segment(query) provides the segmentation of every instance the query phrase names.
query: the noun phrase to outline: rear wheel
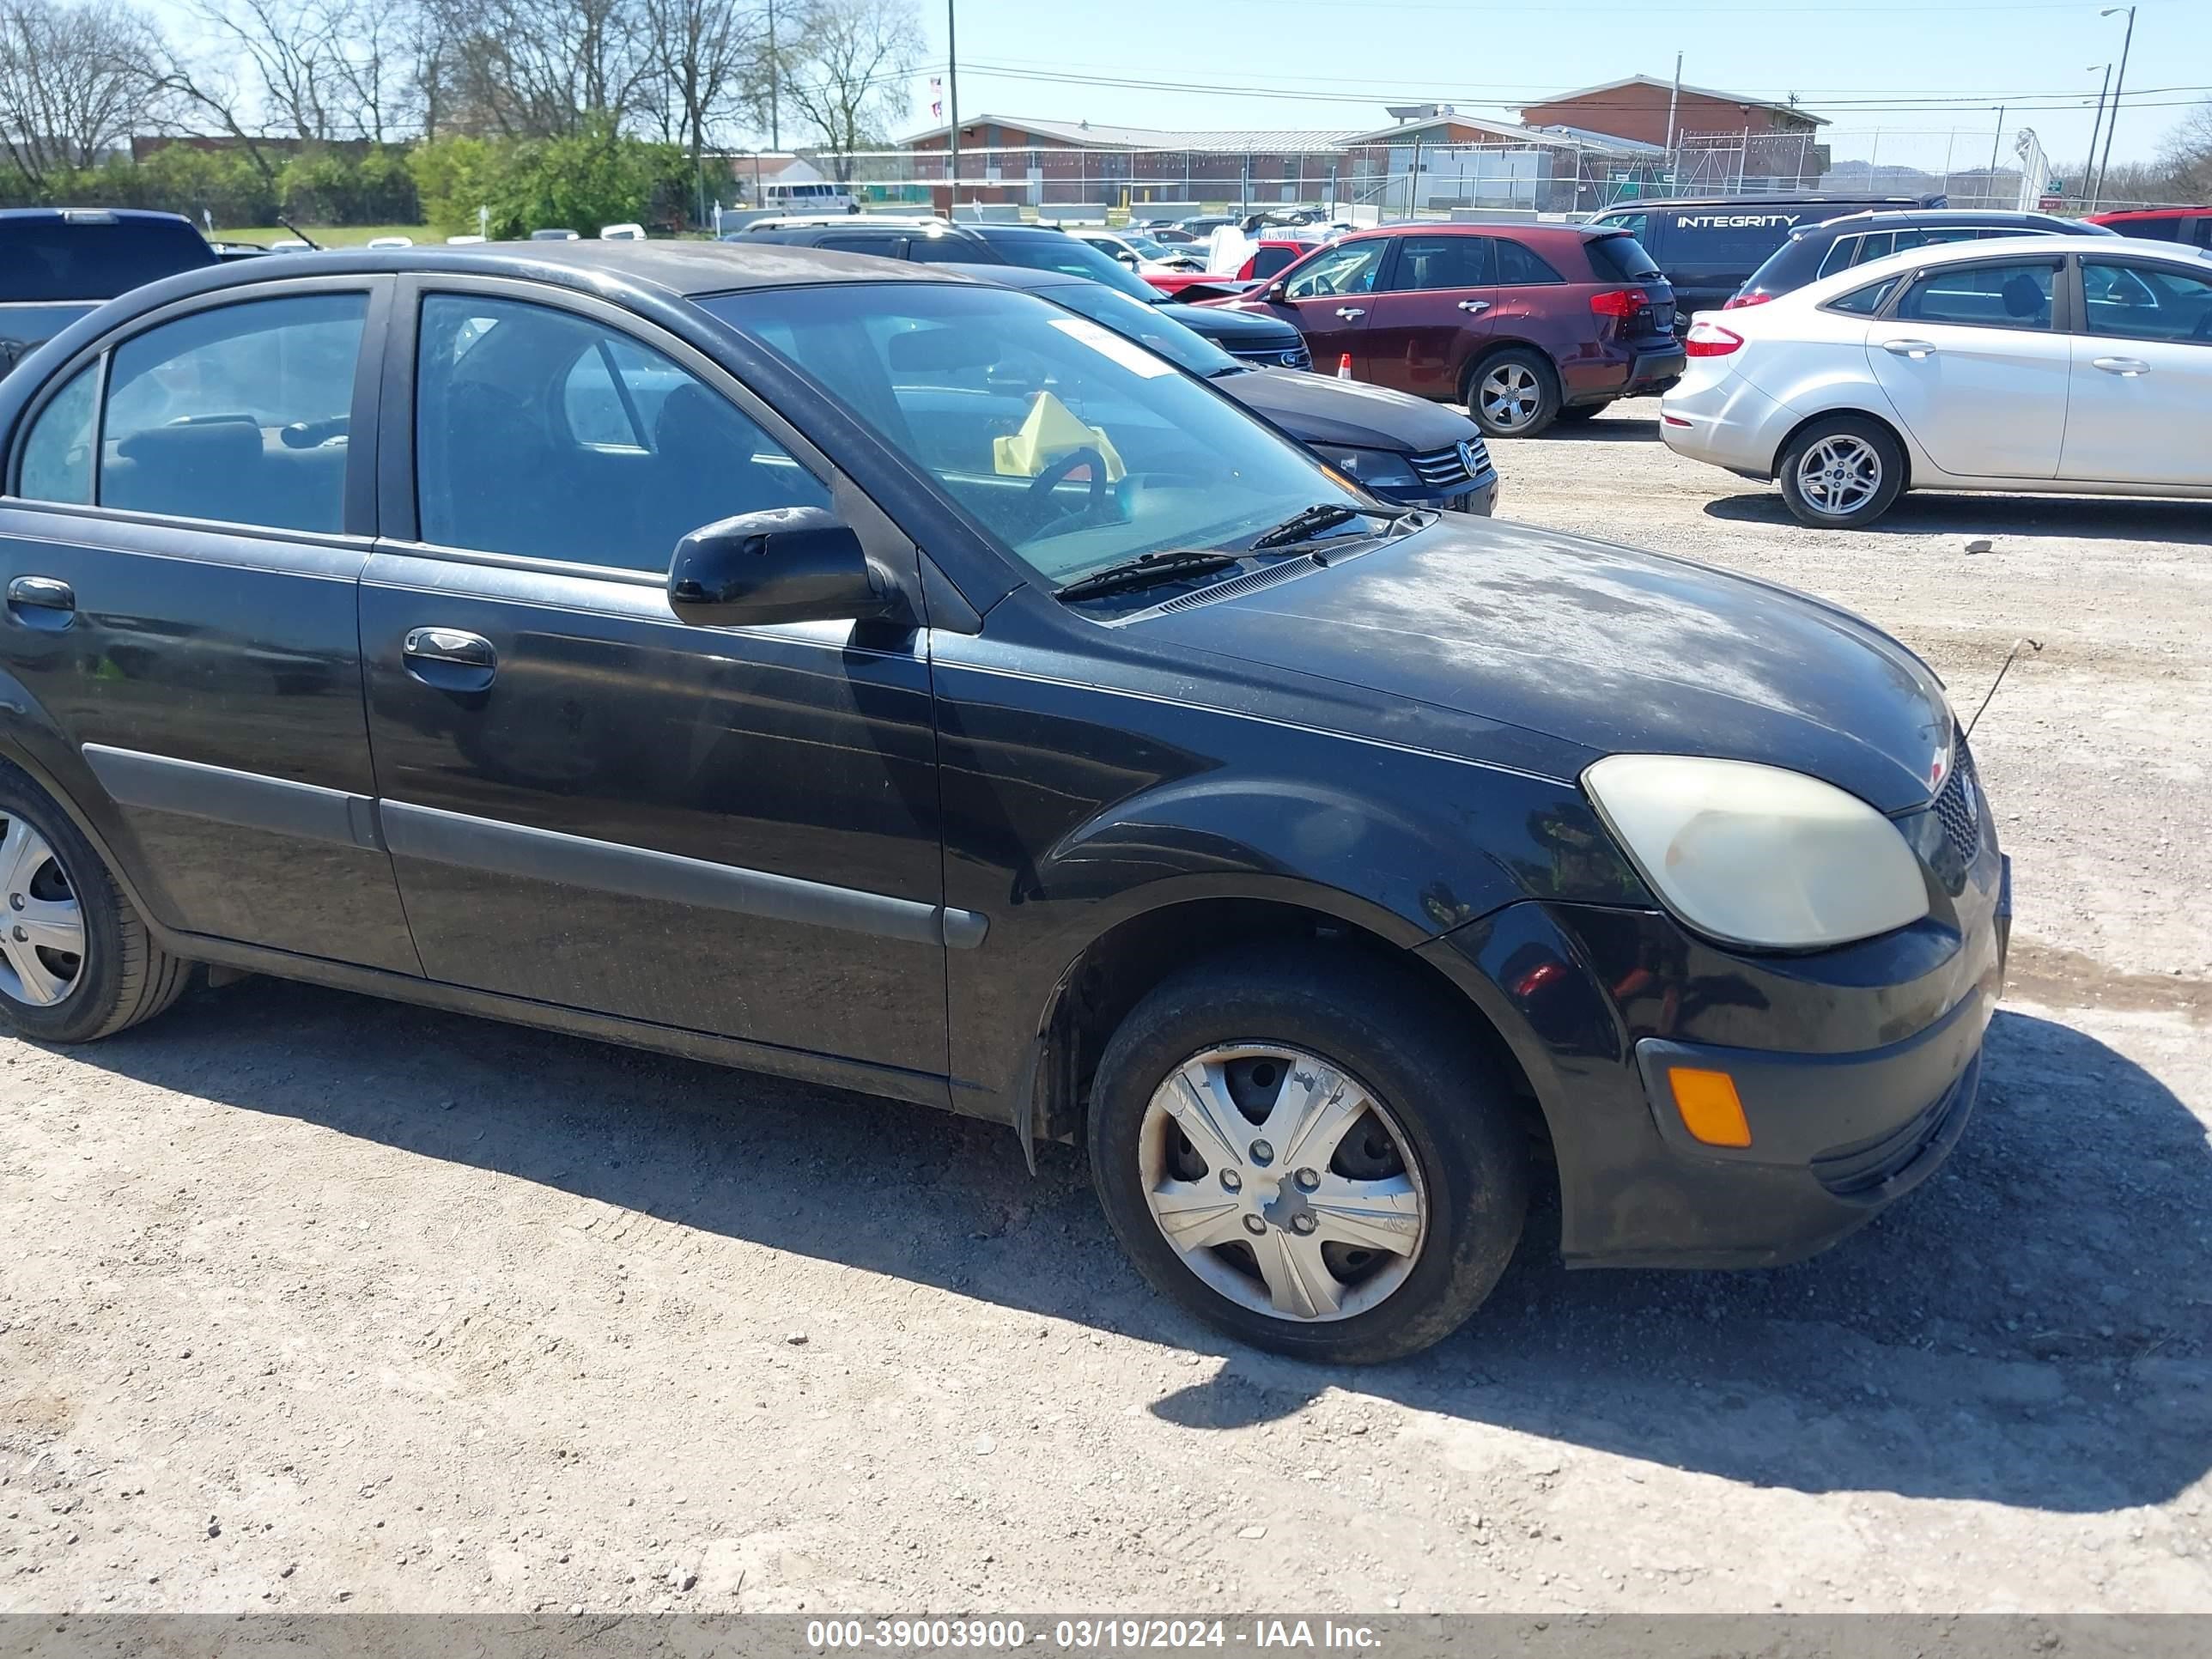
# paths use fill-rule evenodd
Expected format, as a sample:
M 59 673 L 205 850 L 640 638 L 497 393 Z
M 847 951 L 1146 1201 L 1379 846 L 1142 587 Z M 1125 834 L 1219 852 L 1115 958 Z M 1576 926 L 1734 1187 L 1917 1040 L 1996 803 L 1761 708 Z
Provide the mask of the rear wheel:
M 1855 528 L 1869 524 L 1887 511 L 1905 488 L 1905 459 L 1895 437 L 1881 423 L 1863 416 L 1840 416 L 1812 422 L 1791 437 L 1779 458 L 1778 475 L 1785 505 L 1802 523 L 1823 528 Z
M 1175 975 L 1137 1006 L 1108 1045 L 1092 1091 L 1088 1138 L 1095 1184 L 1118 1240 L 1156 1289 L 1233 1337 L 1279 1352 L 1327 1362 L 1381 1362 L 1413 1352 L 1450 1334 L 1485 1299 L 1512 1255 L 1526 1207 L 1527 1152 L 1509 1097 L 1481 1055 L 1419 992 L 1358 964 L 1273 952 L 1234 954 Z
M 100 857 L 70 818 L 21 771 L 0 767 L 0 1024 L 32 1040 L 67 1043 L 101 1038 L 163 1012 L 181 994 L 191 964 L 161 951 Z
M 1464 392 L 1468 411 L 1488 436 L 1523 437 L 1535 435 L 1553 422 L 1560 410 L 1560 395 L 1555 368 L 1543 355 L 1524 347 L 1510 347 L 1493 353 L 1478 362 L 1469 372 Z

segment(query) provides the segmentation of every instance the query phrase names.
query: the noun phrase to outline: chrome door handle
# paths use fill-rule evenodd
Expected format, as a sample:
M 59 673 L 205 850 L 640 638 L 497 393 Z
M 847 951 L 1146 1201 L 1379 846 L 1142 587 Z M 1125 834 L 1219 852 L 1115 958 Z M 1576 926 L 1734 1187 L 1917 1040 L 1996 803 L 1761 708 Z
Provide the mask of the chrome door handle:
M 1364 308 L 1347 307 L 1338 307 L 1335 313 L 1338 318 L 1348 320 L 1365 315 Z
M 1478 313 L 1492 307 L 1492 301 L 1475 300 L 1457 302 L 1457 308 L 1471 313 Z
M 76 598 L 70 584 L 59 579 L 38 575 L 21 575 L 9 580 L 6 592 L 7 609 L 11 617 L 25 625 L 46 631 L 57 631 L 69 627 L 75 618 Z
M 2148 373 L 2152 366 L 2142 360 L 2119 357 L 2100 357 L 2093 361 L 2093 366 L 2100 370 L 2124 378 L 2132 378 Z
M 402 642 L 402 651 L 408 673 L 421 682 L 441 690 L 475 691 L 488 689 L 495 677 L 497 664 L 495 651 L 489 641 L 474 633 L 438 627 L 417 627 L 408 631 Z
M 1883 343 L 1883 349 L 1892 354 L 1917 361 L 1929 357 L 1936 354 L 1936 348 L 1931 343 L 1915 339 L 1893 339 Z

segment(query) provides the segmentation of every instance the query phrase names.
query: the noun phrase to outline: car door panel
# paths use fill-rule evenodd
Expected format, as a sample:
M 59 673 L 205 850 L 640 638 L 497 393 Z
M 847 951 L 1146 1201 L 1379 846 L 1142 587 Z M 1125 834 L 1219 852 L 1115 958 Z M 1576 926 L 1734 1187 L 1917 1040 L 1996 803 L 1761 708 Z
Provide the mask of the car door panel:
M 1395 250 L 1387 289 L 1371 295 L 1366 325 L 1364 378 L 1382 386 L 1432 398 L 1454 399 L 1460 395 L 1465 368 L 1495 330 L 1500 295 L 1493 281 L 1492 239 L 1465 234 L 1403 237 Z
M 1328 247 L 1302 261 L 1285 280 L 1282 299 L 1241 302 L 1237 308 L 1262 311 L 1292 323 L 1305 340 L 1317 371 L 1333 373 L 1347 356 L 1354 376 L 1366 378 L 1368 325 L 1391 246 L 1387 240 L 1378 240 Z
M 920 633 L 875 649 L 835 626 L 743 630 L 697 629 L 676 620 L 659 588 L 593 574 L 560 575 L 463 565 L 390 548 L 371 560 L 362 589 L 362 634 L 369 662 L 369 711 L 385 824 L 424 965 L 432 978 L 531 999 L 927 1073 L 943 1071 L 943 927 L 927 659 Z M 409 668 L 406 636 L 427 625 L 474 635 L 490 645 L 497 672 L 486 690 L 447 690 Z
M 1874 319 L 1867 334 L 1867 361 L 1899 417 L 1936 466 L 1952 476 L 2051 479 L 2058 474 L 2072 364 L 2069 337 L 2052 325 L 2056 263 L 2021 261 L 1982 267 L 1949 267 L 1913 276 L 1893 314 Z M 2037 313 L 2022 296 L 2004 297 L 2008 283 L 2016 287 L 2033 272 L 2045 283 L 2044 309 Z
M 853 623 L 756 629 L 703 628 L 678 620 L 665 596 L 665 563 L 678 537 L 701 524 L 763 506 L 836 503 L 888 562 L 916 556 L 848 483 L 823 484 L 828 463 L 696 352 L 595 302 L 532 303 L 495 283 L 421 295 L 422 386 L 396 368 L 387 381 L 387 439 L 413 455 L 424 495 L 404 469 L 386 471 L 386 519 L 448 544 L 382 543 L 364 573 L 360 612 L 377 794 L 425 973 L 453 984 L 860 1062 L 884 1072 L 893 1093 L 943 1097 L 945 941 L 968 938 L 945 914 L 927 630 Z M 613 425 L 595 362 L 619 374 L 623 425 Z
M 2060 477 L 2085 482 L 2212 485 L 2212 441 L 2207 441 L 2207 412 L 2212 410 L 2212 269 L 2203 275 L 2154 265 L 2082 259 L 2086 331 L 2071 339 L 2071 390 Z
M 132 514 L 81 500 L 0 503 L 0 586 L 62 600 L 57 605 L 9 604 L 0 617 L 0 660 L 76 753 L 105 801 L 95 804 L 154 919 L 173 929 L 395 971 L 420 971 L 395 883 L 370 811 L 374 780 L 363 717 L 356 582 L 368 556 L 373 442 L 356 455 L 342 433 L 348 420 L 373 433 L 376 390 L 326 381 L 377 349 L 380 285 L 324 282 L 235 306 L 165 311 L 114 353 L 123 416 L 106 410 L 101 499 L 114 478 L 131 478 Z M 64 495 L 39 434 L 67 390 L 36 413 L 23 453 L 23 493 Z M 162 510 L 178 507 L 329 523 L 323 531 L 200 522 Z M 333 304 L 342 333 L 311 316 L 301 331 L 255 330 L 288 303 Z M 276 442 L 280 419 L 342 412 L 333 431 L 301 422 Z M 315 408 L 275 407 L 294 396 L 293 369 Z M 133 352 L 147 360 L 145 392 L 124 365 Z M 341 363 L 323 362 L 315 349 L 349 340 Z M 276 372 L 274 381 L 236 374 L 240 365 Z M 88 455 L 80 453 L 84 498 L 92 495 Z M 139 439 L 174 441 L 180 454 Z

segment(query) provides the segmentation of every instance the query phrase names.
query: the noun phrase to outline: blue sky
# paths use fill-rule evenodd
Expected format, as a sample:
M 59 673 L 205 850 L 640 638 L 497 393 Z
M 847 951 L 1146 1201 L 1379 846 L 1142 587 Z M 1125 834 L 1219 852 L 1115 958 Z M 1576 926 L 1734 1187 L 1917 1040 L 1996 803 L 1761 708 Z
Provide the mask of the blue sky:
M 2119 59 L 2125 17 L 2100 17 L 2100 4 L 2035 0 L 1905 3 L 1901 0 L 957 0 L 962 112 L 1188 127 L 1353 127 L 1383 124 L 1382 103 L 1438 100 L 1492 115 L 1536 96 L 1640 73 L 1668 78 L 1679 49 L 1686 83 L 1778 100 L 1793 92 L 1843 135 L 1886 129 L 1881 158 L 1925 166 L 1956 140 L 1960 167 L 1994 132 L 1998 103 L 2007 103 L 2005 155 L 2020 125 L 2033 125 L 2058 162 L 2077 158 L 2087 145 L 2101 64 Z M 2212 99 L 2212 0 L 2141 0 L 2113 159 L 2147 159 L 2194 101 Z M 936 66 L 945 54 L 945 0 L 918 0 Z M 1081 84 L 1037 76 L 1036 72 L 1172 83 L 1212 91 Z M 927 73 L 917 80 L 913 128 L 928 125 Z

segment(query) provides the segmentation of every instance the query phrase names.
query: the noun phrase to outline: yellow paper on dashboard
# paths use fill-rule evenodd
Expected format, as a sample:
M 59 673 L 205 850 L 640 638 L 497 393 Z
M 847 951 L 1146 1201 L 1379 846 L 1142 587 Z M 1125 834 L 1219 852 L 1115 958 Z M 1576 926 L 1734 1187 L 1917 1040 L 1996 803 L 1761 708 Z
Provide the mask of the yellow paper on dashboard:
M 1054 461 L 1078 449 L 1096 449 L 1104 461 L 1108 483 L 1119 483 L 1126 475 L 1126 467 L 1103 430 L 1083 423 L 1052 392 L 1038 392 L 1019 430 L 994 440 L 994 470 L 999 475 L 1036 477 Z

